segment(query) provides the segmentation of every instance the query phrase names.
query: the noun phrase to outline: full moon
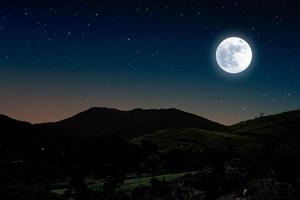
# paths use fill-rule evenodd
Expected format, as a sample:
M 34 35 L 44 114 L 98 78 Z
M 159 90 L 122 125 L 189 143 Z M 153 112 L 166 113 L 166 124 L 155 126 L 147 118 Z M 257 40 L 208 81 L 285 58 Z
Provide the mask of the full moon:
M 217 48 L 216 53 L 216 59 L 219 66 L 225 71 L 229 73 L 235 73 L 233 74 L 239 73 L 243 71 L 248 68 L 251 62 L 252 58 L 252 52 L 251 48 L 248 43 L 244 40 L 238 37 L 229 37 L 231 38 L 227 38 L 220 43 Z

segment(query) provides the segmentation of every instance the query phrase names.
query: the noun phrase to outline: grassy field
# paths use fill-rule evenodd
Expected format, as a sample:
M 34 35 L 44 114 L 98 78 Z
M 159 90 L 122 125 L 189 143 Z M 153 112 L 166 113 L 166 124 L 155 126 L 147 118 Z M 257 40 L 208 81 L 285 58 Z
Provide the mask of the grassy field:
M 159 180 L 172 181 L 189 174 L 193 174 L 197 172 L 184 172 L 182 173 L 178 173 L 161 175 L 153 176 L 146 177 L 136 178 L 125 179 L 123 184 L 120 189 L 124 191 L 132 190 L 133 189 L 139 186 L 149 186 L 151 183 L 151 179 L 154 178 L 158 179 Z M 94 191 L 101 191 L 103 188 L 104 182 L 99 182 L 88 186 L 89 188 L 90 189 Z
M 157 145 L 161 150 L 166 150 L 177 148 L 184 149 L 191 148 L 195 148 L 199 150 L 214 146 L 222 146 L 226 144 L 248 145 L 251 141 L 251 137 L 234 134 L 223 132 L 211 131 L 199 129 L 191 128 L 180 128 L 178 129 L 169 129 L 156 132 L 138 137 L 133 139 L 132 142 L 137 143 L 137 144 L 143 141 L 150 141 Z
M 263 117 L 259 117 L 255 119 L 250 120 L 241 122 L 234 125 L 230 127 L 231 131 L 234 133 L 240 133 L 263 134 L 284 133 L 290 132 L 294 132 L 298 134 L 300 129 L 300 125 L 299 121 L 300 117 L 300 110 L 296 110 L 273 115 L 271 115 Z
M 191 172 L 186 172 L 170 174 L 166 174 L 162 175 L 152 176 L 137 178 L 133 178 L 125 179 L 123 184 L 122 184 L 120 189 L 124 191 L 129 191 L 134 189 L 140 186 L 149 186 L 151 183 L 151 179 L 154 178 L 158 179 L 159 180 L 172 181 L 177 179 L 186 175 L 191 175 L 196 173 L 198 172 L 195 171 Z M 87 184 L 89 185 L 87 186 L 90 190 L 97 191 L 101 191 L 103 190 L 103 186 L 105 182 L 105 180 L 95 180 L 93 182 L 95 183 L 91 184 Z M 62 189 L 58 189 L 52 190 L 53 193 L 61 195 L 65 192 L 66 188 L 60 188 Z

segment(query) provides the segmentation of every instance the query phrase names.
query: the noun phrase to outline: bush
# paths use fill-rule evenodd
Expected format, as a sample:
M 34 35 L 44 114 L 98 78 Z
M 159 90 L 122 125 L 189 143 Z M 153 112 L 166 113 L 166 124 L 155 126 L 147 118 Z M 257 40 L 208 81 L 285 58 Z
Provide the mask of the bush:
M 253 200 L 276 200 L 287 199 L 285 200 L 291 199 L 289 200 L 295 199 L 295 193 L 291 185 L 287 183 L 280 183 L 273 179 L 259 179 L 257 180 L 251 181 L 248 187 L 248 191 L 246 195 L 248 198 L 246 199 Z

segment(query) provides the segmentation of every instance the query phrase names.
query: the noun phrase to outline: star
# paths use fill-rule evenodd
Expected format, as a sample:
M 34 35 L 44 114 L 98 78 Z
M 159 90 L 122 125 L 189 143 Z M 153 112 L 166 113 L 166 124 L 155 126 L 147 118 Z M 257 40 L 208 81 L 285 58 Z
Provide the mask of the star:
M 294 72 L 295 70 L 294 66 L 293 68 L 292 66 L 291 71 Z

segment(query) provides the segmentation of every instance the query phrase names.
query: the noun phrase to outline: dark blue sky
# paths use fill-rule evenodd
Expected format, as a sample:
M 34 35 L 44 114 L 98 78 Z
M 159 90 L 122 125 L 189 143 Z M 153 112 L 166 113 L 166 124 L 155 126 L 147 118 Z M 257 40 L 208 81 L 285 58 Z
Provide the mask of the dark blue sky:
M 33 122 L 56 121 L 93 106 L 113 107 L 126 110 L 138 107 L 145 108 L 165 108 L 174 107 L 198 114 L 219 122 L 230 124 L 258 116 L 260 112 L 270 114 L 299 108 L 300 93 L 300 3 L 296 1 L 226 1 L 175 1 L 132 1 L 126 0 L 112 1 L 79 1 L 75 2 L 59 1 L 28 1 L 24 3 L 1 3 L 0 16 L 0 112 L 16 118 Z M 234 75 L 222 71 L 216 64 L 215 51 L 219 42 L 230 36 L 239 36 L 249 42 L 254 54 L 251 66 L 244 72 Z

